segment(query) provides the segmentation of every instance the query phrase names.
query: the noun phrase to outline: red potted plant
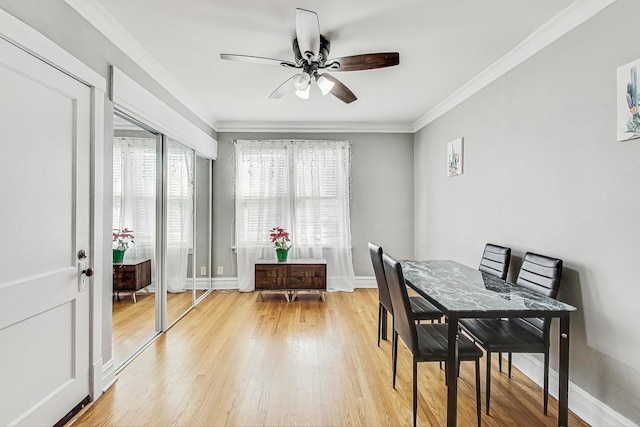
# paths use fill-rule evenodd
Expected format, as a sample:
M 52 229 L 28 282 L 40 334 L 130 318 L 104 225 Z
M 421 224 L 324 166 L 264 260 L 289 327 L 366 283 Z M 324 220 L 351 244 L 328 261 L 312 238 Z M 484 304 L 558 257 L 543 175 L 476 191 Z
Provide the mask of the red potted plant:
M 134 244 L 134 238 L 133 231 L 126 228 L 121 229 L 113 229 L 113 241 L 112 245 L 113 253 L 113 262 L 116 263 L 122 262 L 124 257 L 125 252 L 129 247 L 129 245 Z
M 275 247 L 278 262 L 286 262 L 289 250 L 291 246 L 290 242 L 289 233 L 280 227 L 275 227 L 270 230 L 270 238 Z

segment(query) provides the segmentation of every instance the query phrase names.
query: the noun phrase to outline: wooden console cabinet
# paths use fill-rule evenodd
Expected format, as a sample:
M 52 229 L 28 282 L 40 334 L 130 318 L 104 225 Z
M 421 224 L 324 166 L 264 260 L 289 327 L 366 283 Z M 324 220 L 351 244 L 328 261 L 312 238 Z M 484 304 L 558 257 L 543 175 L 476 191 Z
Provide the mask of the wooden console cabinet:
M 326 260 L 322 259 L 292 259 L 285 262 L 278 262 L 274 260 L 258 260 L 255 265 L 255 287 L 258 292 L 258 300 L 262 300 L 262 291 L 278 291 L 283 292 L 287 301 L 291 301 L 296 298 L 298 291 L 319 291 L 322 301 L 325 301 L 326 283 Z
M 151 260 L 137 260 L 135 261 L 128 261 L 113 264 L 113 293 L 119 297 L 119 292 L 131 292 L 133 302 L 136 302 L 135 292 L 144 288 L 151 284 Z

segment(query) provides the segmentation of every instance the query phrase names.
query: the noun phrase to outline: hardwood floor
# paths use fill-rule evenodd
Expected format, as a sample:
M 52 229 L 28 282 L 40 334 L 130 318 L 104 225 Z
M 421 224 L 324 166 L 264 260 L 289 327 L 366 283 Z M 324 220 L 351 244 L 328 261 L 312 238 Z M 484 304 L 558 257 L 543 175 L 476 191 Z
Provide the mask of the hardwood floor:
M 119 366 L 152 338 L 156 335 L 155 312 L 155 293 L 151 292 L 140 291 L 136 293 L 137 304 L 132 302 L 131 293 L 120 292 L 120 299 L 114 299 L 112 306 L 112 328 L 113 352 L 116 366 Z M 168 318 L 170 322 L 174 321 L 192 305 L 192 291 L 180 293 L 171 293 L 167 294 Z
M 255 302 L 255 293 L 214 293 L 207 297 L 186 316 L 127 366 L 118 376 L 119 380 L 94 404 L 72 422 L 74 426 L 142 426 L 146 425 L 235 426 L 394 426 L 411 424 L 411 361 L 409 351 L 400 343 L 397 388 L 392 389 L 390 341 L 383 341 L 379 349 L 376 344 L 377 316 L 377 289 L 359 289 L 352 293 L 329 293 L 325 304 L 315 294 L 300 294 L 295 302 L 287 303 L 281 295 L 267 293 L 264 302 Z M 482 426 L 557 426 L 557 400 L 550 398 L 549 417 L 542 414 L 542 390 L 514 368 L 512 380 L 498 373 L 496 359 L 492 386 L 492 414 L 482 416 Z M 446 391 L 443 372 L 436 363 L 420 363 L 419 368 L 418 424 L 422 426 L 443 426 L 446 422 Z M 459 381 L 459 425 L 476 426 L 473 363 L 462 363 Z M 569 422 L 573 426 L 587 425 L 571 413 Z M 484 387 L 484 368 L 481 372 Z

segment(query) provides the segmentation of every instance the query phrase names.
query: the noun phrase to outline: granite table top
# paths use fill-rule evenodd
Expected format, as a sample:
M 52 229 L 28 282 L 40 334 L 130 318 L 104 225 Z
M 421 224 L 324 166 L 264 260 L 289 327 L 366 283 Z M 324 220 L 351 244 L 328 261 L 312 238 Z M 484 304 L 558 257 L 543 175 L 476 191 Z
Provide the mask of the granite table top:
M 455 314 L 461 317 L 494 317 L 559 317 L 577 309 L 575 307 L 537 293 L 528 289 L 508 282 L 451 260 L 440 260 L 418 261 L 408 260 L 401 262 L 404 277 L 407 284 L 433 303 L 446 314 Z

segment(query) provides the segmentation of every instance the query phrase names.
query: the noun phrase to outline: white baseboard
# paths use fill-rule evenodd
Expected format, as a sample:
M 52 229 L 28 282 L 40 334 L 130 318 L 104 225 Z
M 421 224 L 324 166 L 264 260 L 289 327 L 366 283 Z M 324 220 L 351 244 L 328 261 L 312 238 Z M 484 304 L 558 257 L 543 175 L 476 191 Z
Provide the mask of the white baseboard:
M 103 373 L 104 372 L 102 358 L 92 363 L 91 370 L 91 378 L 93 378 L 93 382 L 91 383 L 90 392 L 91 400 L 94 401 L 104 392 L 102 387 L 104 378 Z
M 218 290 L 235 290 L 239 289 L 238 282 L 236 277 L 223 277 L 219 278 L 212 278 L 212 285 L 213 289 Z M 355 276 L 355 288 L 377 288 L 377 284 L 374 276 Z M 197 288 L 198 286 L 196 281 Z
M 102 365 L 102 382 L 103 386 L 102 393 L 106 392 L 117 380 L 116 374 L 115 362 L 112 357 L 109 361 Z
M 237 277 L 221 277 L 219 278 L 212 278 L 212 288 L 215 290 L 238 290 L 239 288 Z
M 590 425 L 595 426 L 638 426 L 634 422 L 625 417 L 594 397 L 578 386 L 570 381 L 569 384 L 569 409 L 579 417 Z M 543 362 L 528 354 L 513 354 L 513 364 L 523 373 L 535 382 L 541 387 L 543 386 L 544 372 Z M 549 393 L 557 399 L 559 381 L 558 374 L 555 370 L 550 369 L 549 374 Z
M 355 279 L 355 287 L 356 289 L 361 288 L 376 288 L 377 290 L 377 284 L 376 280 L 374 276 L 356 276 Z

